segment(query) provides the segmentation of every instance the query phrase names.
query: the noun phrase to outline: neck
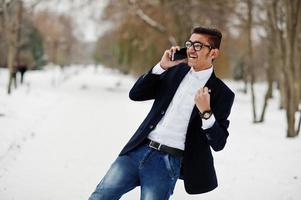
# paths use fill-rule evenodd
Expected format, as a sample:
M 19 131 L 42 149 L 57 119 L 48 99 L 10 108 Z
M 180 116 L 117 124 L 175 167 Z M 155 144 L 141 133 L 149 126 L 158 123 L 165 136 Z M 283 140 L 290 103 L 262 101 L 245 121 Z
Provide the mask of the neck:
M 193 67 L 194 71 L 197 71 L 195 72 L 206 70 L 212 67 L 212 63 L 208 64 L 210 65 L 200 66 Z

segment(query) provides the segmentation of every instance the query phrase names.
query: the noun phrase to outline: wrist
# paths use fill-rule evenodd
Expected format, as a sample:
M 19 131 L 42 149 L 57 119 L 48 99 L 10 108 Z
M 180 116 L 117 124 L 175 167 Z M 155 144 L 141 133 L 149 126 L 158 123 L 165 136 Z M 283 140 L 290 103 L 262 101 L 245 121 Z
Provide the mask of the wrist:
M 201 111 L 199 113 L 200 117 L 203 119 L 207 120 L 211 117 L 213 113 L 212 112 L 210 108 L 209 110 Z
M 161 63 L 163 62 L 160 62 L 159 65 L 163 70 L 167 70 L 169 68 L 167 66 L 163 66 L 165 65 Z
M 202 108 L 201 106 L 197 106 L 200 113 L 205 113 L 203 112 L 210 111 L 211 113 L 211 107 L 209 106 L 205 108 L 206 107 Z

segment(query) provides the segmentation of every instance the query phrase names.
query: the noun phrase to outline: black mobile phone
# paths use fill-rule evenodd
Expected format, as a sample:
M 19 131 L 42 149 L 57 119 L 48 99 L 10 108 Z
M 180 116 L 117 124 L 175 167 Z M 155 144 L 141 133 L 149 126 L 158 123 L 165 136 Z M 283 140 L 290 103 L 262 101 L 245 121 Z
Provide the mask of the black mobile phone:
M 172 59 L 170 60 L 174 61 L 183 59 L 187 58 L 187 54 L 186 52 L 187 48 L 181 48 L 181 49 L 176 51 L 172 56 Z

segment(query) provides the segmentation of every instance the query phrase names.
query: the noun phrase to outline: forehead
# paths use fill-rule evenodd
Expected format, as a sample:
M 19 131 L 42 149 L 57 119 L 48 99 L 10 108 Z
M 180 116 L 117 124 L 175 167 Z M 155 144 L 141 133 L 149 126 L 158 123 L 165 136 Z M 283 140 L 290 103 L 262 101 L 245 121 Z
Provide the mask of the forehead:
M 198 41 L 206 44 L 207 42 L 208 44 L 208 37 L 202 34 L 198 34 L 194 33 L 190 36 L 190 40 L 193 42 Z

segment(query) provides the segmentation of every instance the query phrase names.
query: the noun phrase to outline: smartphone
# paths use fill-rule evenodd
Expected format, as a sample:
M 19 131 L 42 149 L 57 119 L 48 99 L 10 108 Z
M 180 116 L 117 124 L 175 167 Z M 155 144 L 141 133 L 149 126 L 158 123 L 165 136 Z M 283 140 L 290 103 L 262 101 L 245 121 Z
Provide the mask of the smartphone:
M 183 59 L 187 58 L 187 54 L 186 52 L 187 48 L 181 48 L 181 49 L 176 51 L 172 56 L 172 59 L 170 60 L 174 61 Z

